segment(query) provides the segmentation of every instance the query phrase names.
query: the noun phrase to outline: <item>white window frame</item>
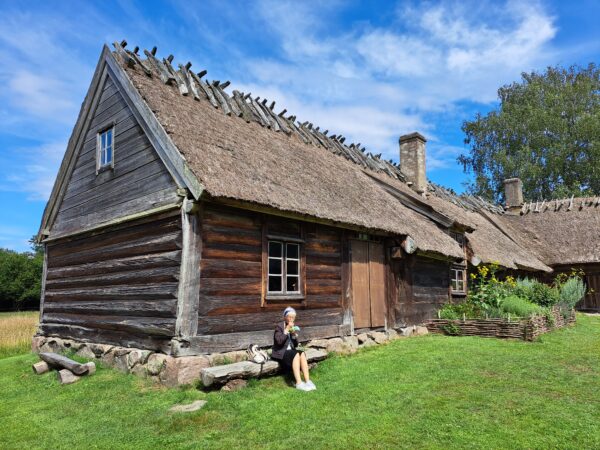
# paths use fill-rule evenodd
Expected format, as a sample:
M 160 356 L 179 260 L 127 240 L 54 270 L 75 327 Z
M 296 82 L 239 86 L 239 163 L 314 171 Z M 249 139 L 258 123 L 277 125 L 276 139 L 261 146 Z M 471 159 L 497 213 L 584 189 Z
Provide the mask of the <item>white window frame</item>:
M 269 239 L 267 242 L 267 278 L 266 282 L 267 286 L 266 293 L 269 296 L 302 296 L 301 279 L 301 244 L 296 242 L 290 242 L 283 240 Z M 270 290 L 269 286 L 270 276 L 281 278 L 281 290 L 277 291 Z M 270 260 L 280 260 L 281 273 L 271 273 L 270 268 Z M 270 249 L 272 243 L 281 245 L 281 257 L 271 256 Z M 293 291 L 287 291 L 287 283 L 288 277 L 297 279 L 297 283 L 298 289 Z M 297 274 L 288 275 L 288 261 L 295 261 L 297 264 Z M 297 257 L 295 258 L 288 257 L 288 246 L 297 246 Z
M 452 266 L 450 270 L 450 286 L 452 294 L 467 294 L 467 268 L 463 266 Z M 459 282 L 462 282 L 463 289 L 459 289 Z M 462 272 L 462 277 L 458 277 L 460 272 Z
M 103 128 L 97 133 L 96 148 L 96 173 L 109 169 L 114 169 L 115 153 L 115 125 L 114 124 Z M 107 148 L 111 148 L 111 160 L 104 163 L 102 163 L 104 157 L 105 157 Z M 110 136 L 110 144 L 106 142 L 103 147 L 103 136 Z

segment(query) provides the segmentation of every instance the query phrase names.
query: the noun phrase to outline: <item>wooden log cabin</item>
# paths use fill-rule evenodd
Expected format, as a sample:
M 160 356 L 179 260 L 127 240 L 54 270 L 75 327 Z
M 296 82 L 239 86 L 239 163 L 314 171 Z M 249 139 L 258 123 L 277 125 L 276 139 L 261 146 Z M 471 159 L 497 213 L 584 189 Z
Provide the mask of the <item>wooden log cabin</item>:
M 505 230 L 519 227 L 504 220 L 505 209 L 474 197 L 457 195 L 425 179 L 425 138 L 416 132 L 400 138 L 400 166 L 338 136 L 275 108 L 275 103 L 228 88 L 230 82 L 205 81 L 206 71 L 192 72 L 190 63 L 173 66 L 173 55 L 159 60 L 155 48 L 141 56 L 138 48 L 128 51 L 124 42 L 114 44 L 115 50 L 104 47 L 43 216 L 38 238 L 46 248 L 39 335 L 160 351 L 177 357 L 242 349 L 249 344 L 271 345 L 274 326 L 288 304 L 298 308 L 303 339 L 344 336 L 368 329 L 396 328 L 426 321 L 447 299 L 466 295 L 468 264 L 497 261 L 506 268 L 536 273 L 553 270 L 524 242 Z

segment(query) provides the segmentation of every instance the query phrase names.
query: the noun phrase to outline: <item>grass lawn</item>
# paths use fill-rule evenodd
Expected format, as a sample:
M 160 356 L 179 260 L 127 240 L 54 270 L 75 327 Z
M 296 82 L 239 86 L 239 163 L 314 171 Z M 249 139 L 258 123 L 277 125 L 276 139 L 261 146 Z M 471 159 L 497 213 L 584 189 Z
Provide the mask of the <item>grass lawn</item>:
M 18 355 L 29 351 L 31 347 L 31 341 L 32 337 L 35 332 L 38 323 L 39 315 L 39 311 L 28 311 L 26 312 L 12 312 L 0 313 L 0 358 L 4 358 L 9 356 Z
M 305 393 L 287 387 L 281 377 L 252 382 L 250 388 L 234 393 L 204 393 L 193 389 L 169 390 L 153 386 L 146 381 L 105 368 L 73 385 L 59 387 L 54 374 L 34 376 L 29 366 L 37 357 L 28 354 L 0 359 L 0 441 L 2 448 L 158 448 L 163 447 L 194 448 L 514 448 L 600 448 L 600 317 L 579 315 L 577 326 L 549 333 L 535 343 L 468 337 L 429 336 L 399 340 L 385 346 L 367 349 L 349 357 L 334 357 L 320 364 L 313 372 L 318 391 Z M 190 414 L 169 414 L 167 409 L 174 404 L 201 398 L 209 400 L 205 408 Z

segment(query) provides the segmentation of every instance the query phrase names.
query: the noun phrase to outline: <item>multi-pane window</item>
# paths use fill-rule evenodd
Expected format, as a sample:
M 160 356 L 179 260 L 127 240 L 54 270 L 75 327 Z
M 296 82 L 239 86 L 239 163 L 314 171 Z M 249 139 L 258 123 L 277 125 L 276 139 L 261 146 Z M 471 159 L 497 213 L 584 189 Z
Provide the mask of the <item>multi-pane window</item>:
M 98 134 L 97 141 L 97 168 L 99 169 L 110 166 L 113 167 L 114 145 L 114 129 L 115 128 L 111 127 Z
M 281 241 L 270 240 L 268 243 L 268 294 L 300 294 L 300 244 Z
M 465 250 L 465 244 L 466 246 L 465 238 L 464 234 L 452 231 L 448 232 L 452 238 L 457 242 L 463 251 Z
M 466 293 L 466 268 L 458 266 L 454 266 L 451 268 L 450 279 L 451 285 L 451 289 L 453 293 Z

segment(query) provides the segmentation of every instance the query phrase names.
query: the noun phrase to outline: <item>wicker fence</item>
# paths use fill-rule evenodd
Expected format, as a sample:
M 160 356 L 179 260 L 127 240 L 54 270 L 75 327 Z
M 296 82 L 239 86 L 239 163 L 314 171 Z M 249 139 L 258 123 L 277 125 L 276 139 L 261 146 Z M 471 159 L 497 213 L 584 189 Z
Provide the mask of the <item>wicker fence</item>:
M 549 331 L 555 328 L 560 328 L 575 322 L 576 318 L 574 309 L 566 319 L 556 306 L 552 311 L 553 320 L 545 316 L 535 316 L 525 319 L 516 318 L 512 319 L 467 319 L 463 320 L 433 319 L 426 323 L 429 332 L 453 335 L 490 337 L 503 338 L 516 338 L 531 341 L 535 339 L 540 335 Z

